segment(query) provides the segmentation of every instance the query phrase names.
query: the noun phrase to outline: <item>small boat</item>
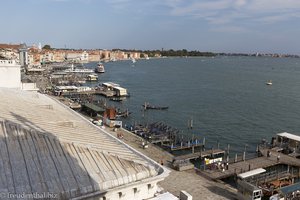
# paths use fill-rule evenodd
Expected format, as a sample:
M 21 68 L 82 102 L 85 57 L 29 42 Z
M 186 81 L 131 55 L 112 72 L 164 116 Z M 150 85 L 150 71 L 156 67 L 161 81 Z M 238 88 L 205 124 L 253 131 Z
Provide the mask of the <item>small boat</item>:
M 132 57 L 131 59 L 132 63 L 136 63 L 136 59 Z
M 96 73 L 104 73 L 105 71 L 104 65 L 100 62 L 99 62 L 96 67 L 95 70 Z
M 157 106 L 151 105 L 147 103 L 146 103 L 143 105 L 142 106 L 144 110 L 150 109 L 159 110 L 166 110 L 170 107 L 166 106 Z
M 266 82 L 266 85 L 272 85 L 272 81 L 270 80 Z

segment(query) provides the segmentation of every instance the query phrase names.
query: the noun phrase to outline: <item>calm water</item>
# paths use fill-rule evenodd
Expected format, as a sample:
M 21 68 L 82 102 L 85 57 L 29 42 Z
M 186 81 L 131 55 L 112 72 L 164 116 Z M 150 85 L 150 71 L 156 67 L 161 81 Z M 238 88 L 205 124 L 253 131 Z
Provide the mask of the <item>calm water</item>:
M 232 151 L 241 152 L 247 143 L 249 151 L 254 151 L 258 142 L 265 138 L 269 141 L 274 134 L 285 131 L 293 133 L 300 133 L 300 59 L 290 58 L 231 57 L 218 57 L 214 58 L 173 58 L 142 60 L 137 61 L 134 65 L 129 61 L 105 63 L 106 73 L 100 76 L 100 82 L 110 81 L 115 82 L 128 89 L 131 95 L 126 101 L 116 104 L 133 112 L 130 118 L 126 123 L 163 121 L 168 124 L 183 131 L 184 135 L 191 132 L 199 137 L 205 137 L 208 147 L 216 146 L 219 140 L 222 148 L 230 144 Z M 145 102 L 155 105 L 169 106 L 169 111 L 159 111 L 151 110 L 143 114 L 140 106 Z M 193 131 L 187 131 L 188 120 L 193 118 Z M 268 86 L 264 83 L 270 79 L 274 82 L 272 86 Z M 96 63 L 89 63 L 88 66 L 94 67 Z

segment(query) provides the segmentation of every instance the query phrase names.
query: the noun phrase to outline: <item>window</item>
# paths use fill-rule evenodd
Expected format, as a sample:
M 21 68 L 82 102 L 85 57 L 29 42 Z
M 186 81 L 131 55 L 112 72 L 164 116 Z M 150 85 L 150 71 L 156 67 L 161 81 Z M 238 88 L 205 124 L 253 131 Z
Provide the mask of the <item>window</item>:
M 135 195 L 137 192 L 137 188 L 133 188 L 134 192 Z
M 125 194 L 121 192 L 117 193 L 119 194 L 119 199 L 121 199 L 124 195 L 125 197 Z
M 253 193 L 253 199 L 260 199 L 261 198 L 261 194 L 260 191 L 257 191 Z

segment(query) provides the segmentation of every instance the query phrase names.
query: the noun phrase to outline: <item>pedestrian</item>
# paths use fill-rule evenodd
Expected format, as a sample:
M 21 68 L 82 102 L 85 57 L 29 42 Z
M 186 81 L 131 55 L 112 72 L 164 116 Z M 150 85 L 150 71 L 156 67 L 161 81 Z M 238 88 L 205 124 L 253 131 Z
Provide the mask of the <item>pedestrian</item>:
M 161 162 L 162 167 L 164 164 L 162 159 Z
M 280 158 L 280 157 L 279 153 L 277 157 L 277 162 L 279 162 Z

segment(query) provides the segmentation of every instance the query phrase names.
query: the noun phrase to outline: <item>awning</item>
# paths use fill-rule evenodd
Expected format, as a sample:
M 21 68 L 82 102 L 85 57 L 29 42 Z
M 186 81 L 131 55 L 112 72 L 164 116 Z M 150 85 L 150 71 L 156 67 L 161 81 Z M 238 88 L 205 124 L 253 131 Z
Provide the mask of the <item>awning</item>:
M 297 183 L 289 186 L 283 187 L 279 190 L 283 195 L 286 195 L 298 190 L 300 190 L 300 182 Z

